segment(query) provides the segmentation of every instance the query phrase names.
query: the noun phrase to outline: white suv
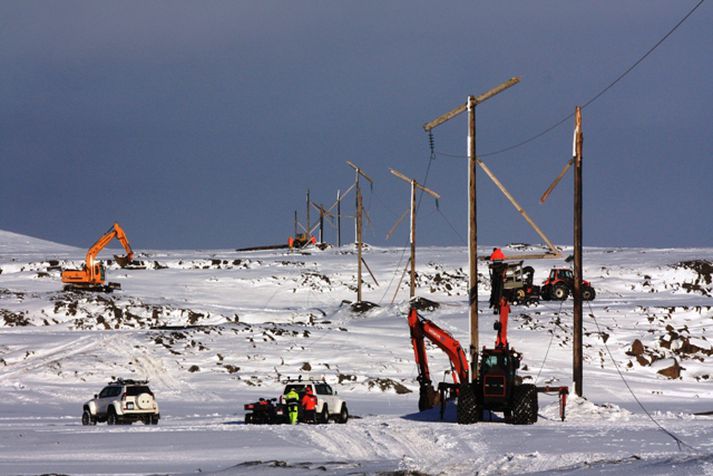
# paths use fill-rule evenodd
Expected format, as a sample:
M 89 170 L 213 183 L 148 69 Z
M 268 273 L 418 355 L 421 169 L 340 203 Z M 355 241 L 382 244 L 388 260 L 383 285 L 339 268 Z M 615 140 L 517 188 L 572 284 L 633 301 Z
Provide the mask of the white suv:
M 83 406 L 82 425 L 94 425 L 98 422 L 106 421 L 108 425 L 123 424 L 130 424 L 135 421 L 141 421 L 145 424 L 158 424 L 160 417 L 159 407 L 150 388 L 147 381 L 141 381 L 118 379 L 117 381 L 111 382 Z
M 287 380 L 280 402 L 284 404 L 284 395 L 293 389 L 299 394 L 301 399 L 304 394 L 307 387 L 311 387 L 313 394 L 317 396 L 316 416 L 319 423 L 327 423 L 331 419 L 338 423 L 346 423 L 349 418 L 348 406 L 326 382 L 313 380 Z

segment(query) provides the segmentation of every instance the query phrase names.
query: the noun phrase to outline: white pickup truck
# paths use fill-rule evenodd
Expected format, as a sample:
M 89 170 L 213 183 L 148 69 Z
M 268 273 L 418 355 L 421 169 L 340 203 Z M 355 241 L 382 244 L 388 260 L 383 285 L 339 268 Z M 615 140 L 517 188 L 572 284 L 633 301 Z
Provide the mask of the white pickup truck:
M 284 404 L 284 395 L 293 389 L 302 397 L 307 387 L 311 387 L 313 394 L 317 396 L 316 414 L 318 423 L 328 423 L 330 419 L 338 423 L 346 423 L 349 418 L 349 414 L 347 405 L 330 386 L 326 382 L 313 380 L 288 380 L 286 384 L 279 402 Z

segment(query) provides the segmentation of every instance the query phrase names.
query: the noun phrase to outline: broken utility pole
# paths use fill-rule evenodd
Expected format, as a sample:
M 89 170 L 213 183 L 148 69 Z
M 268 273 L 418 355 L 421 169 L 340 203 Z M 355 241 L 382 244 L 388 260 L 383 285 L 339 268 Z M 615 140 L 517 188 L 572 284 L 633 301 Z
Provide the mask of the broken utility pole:
M 415 297 L 416 282 L 415 259 L 416 225 L 416 190 L 419 189 L 431 195 L 436 201 L 441 198 L 439 194 L 418 183 L 415 179 L 411 179 L 400 172 L 390 167 L 390 172 L 395 176 L 403 180 L 411 185 L 410 214 L 410 299 Z
M 469 234 L 469 295 L 470 317 L 470 346 L 471 370 L 470 375 L 471 379 L 476 378 L 478 366 L 478 298 L 477 293 L 478 289 L 477 280 L 477 222 L 476 199 L 476 134 L 475 107 L 485 101 L 516 84 L 520 81 L 516 76 L 479 96 L 468 96 L 466 103 L 460 105 L 454 109 L 425 124 L 423 128 L 427 132 L 467 110 L 468 114 L 468 142 L 467 146 L 468 158 L 468 194 L 469 216 L 468 222 Z

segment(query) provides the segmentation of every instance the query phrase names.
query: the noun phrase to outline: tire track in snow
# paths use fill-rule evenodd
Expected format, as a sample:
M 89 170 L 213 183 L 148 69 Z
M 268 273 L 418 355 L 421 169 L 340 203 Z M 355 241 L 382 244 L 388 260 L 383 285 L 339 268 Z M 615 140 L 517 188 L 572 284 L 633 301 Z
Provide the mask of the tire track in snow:
M 70 358 L 96 350 L 104 347 L 120 336 L 110 336 L 102 335 L 98 339 L 96 335 L 85 335 L 78 338 L 74 338 L 62 344 L 42 353 L 37 353 L 28 346 L 14 350 L 15 353 L 24 351 L 33 353 L 27 355 L 25 359 L 20 361 L 9 362 L 6 370 L 0 372 L 0 380 L 22 373 L 32 372 L 46 368 L 55 362 L 60 363 Z
M 314 446 L 337 458 L 346 458 L 359 461 L 379 461 L 390 460 L 396 462 L 401 469 L 432 471 L 436 468 L 440 471 L 471 473 L 473 466 L 458 468 L 458 464 L 454 465 L 452 455 L 459 452 L 458 446 L 464 445 L 451 432 L 452 428 L 446 429 L 440 423 L 428 424 L 398 419 L 369 418 L 361 420 L 352 420 L 346 425 L 330 425 L 318 429 L 322 431 L 306 431 L 305 436 L 309 438 Z M 471 440 L 467 444 L 467 451 L 477 455 L 480 445 Z

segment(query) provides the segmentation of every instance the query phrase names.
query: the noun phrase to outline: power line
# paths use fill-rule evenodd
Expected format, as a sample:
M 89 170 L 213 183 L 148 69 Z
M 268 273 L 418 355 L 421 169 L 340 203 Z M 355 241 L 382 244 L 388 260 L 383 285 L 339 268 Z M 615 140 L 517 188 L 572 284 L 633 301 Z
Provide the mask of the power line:
M 606 340 L 603 339 L 603 344 L 619 376 L 636 402 L 650 420 L 664 433 L 673 439 L 677 444 L 680 451 L 681 447 L 685 447 L 694 452 L 701 453 L 698 449 L 685 442 L 671 431 L 663 427 L 649 412 L 638 398 L 621 371 L 610 349 L 606 343 Z M 597 328 L 599 335 L 602 335 L 603 333 L 595 316 L 592 309 L 591 303 L 588 302 L 590 312 L 590 316 L 593 320 Z
M 615 79 L 600 91 L 582 105 L 582 110 L 597 100 L 631 72 L 662 44 L 666 40 L 702 5 L 705 0 L 701 0 L 658 41 L 635 62 Z M 573 117 L 575 113 L 570 113 L 542 131 L 524 140 L 512 145 L 493 151 L 478 155 L 480 157 L 486 157 L 498 155 L 521 147 L 536 140 L 554 130 Z M 437 155 L 442 155 L 447 157 L 464 158 L 464 155 L 447 154 L 439 151 Z

